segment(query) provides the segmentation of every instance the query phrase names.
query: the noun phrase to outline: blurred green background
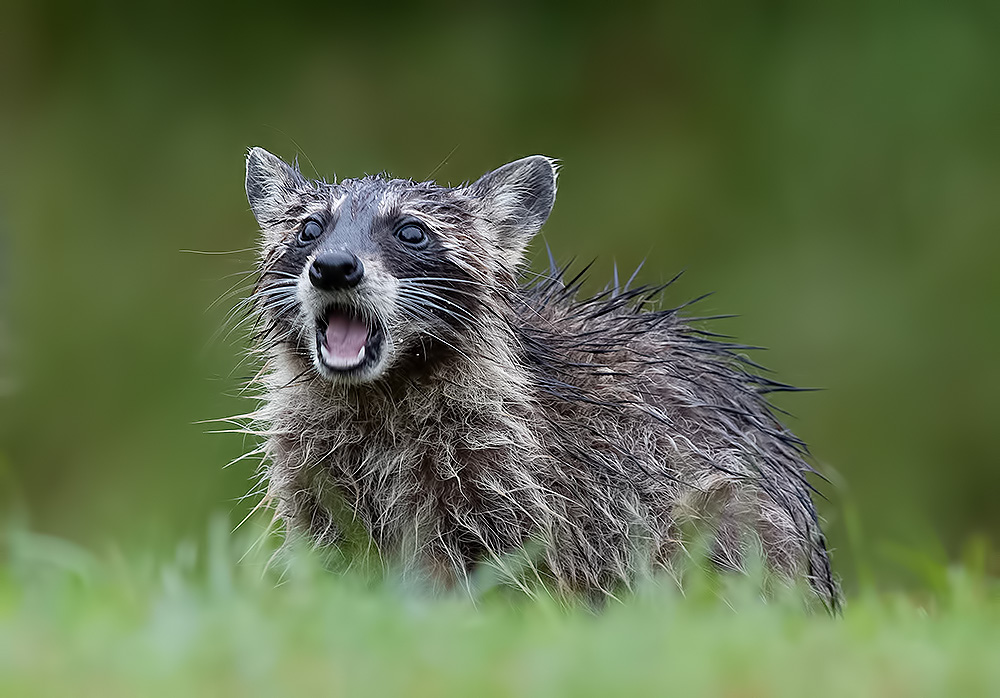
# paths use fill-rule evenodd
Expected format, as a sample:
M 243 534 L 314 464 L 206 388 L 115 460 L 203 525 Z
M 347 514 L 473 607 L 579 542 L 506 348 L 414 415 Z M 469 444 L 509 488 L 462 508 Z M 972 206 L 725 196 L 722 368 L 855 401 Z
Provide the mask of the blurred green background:
M 648 259 L 639 278 L 652 283 L 688 271 L 667 297 L 672 304 L 715 290 L 697 313 L 740 313 L 714 328 L 771 348 L 757 357 L 785 381 L 828 389 L 779 399 L 829 479 L 821 506 L 839 569 L 849 585 L 866 569 L 885 584 L 905 583 L 917 559 L 955 557 L 973 537 L 999 538 L 1000 320 L 1000 4 L 950 2 L 575 3 L 568 11 L 511 1 L 487 10 L 460 3 L 397 7 L 382 3 L 266 4 L 216 12 L 210 5 L 17 2 L 0 3 L 0 503 L 3 519 L 100 548 L 161 550 L 203 532 L 212 513 L 222 510 L 236 523 L 248 512 L 253 463 L 222 467 L 248 447 L 238 435 L 208 435 L 202 420 L 248 411 L 253 405 L 235 394 L 250 371 L 241 360 L 242 335 L 214 337 L 237 298 L 218 299 L 250 265 L 254 254 L 196 255 L 181 250 L 243 250 L 254 245 L 256 231 L 242 188 L 244 149 L 257 144 L 300 163 L 307 174 L 350 176 L 381 171 L 458 183 L 514 158 L 540 151 L 563 161 L 557 205 L 544 234 L 559 259 L 598 259 L 592 287 L 602 286 L 615 262 L 627 270 Z

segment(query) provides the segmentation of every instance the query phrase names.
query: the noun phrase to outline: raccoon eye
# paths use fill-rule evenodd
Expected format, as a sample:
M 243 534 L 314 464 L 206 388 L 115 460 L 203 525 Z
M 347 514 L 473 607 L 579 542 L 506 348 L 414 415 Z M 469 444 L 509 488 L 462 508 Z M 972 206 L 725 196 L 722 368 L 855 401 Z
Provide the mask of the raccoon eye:
M 401 227 L 396 231 L 396 235 L 399 240 L 409 245 L 416 247 L 422 247 L 426 245 L 427 239 L 426 233 L 422 227 L 415 223 L 407 223 Z
M 312 241 L 318 238 L 323 233 L 323 228 L 321 224 L 315 220 L 311 219 L 306 221 L 300 230 L 298 236 L 298 240 L 301 245 Z

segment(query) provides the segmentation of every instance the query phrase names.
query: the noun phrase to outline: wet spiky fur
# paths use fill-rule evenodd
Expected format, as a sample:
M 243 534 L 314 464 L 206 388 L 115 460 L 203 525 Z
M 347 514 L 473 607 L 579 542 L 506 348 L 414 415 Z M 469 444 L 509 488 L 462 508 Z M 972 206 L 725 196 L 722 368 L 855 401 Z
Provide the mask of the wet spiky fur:
M 779 577 L 806 580 L 827 604 L 836 605 L 839 596 L 805 475 L 804 445 L 774 419 L 763 394 L 788 387 L 760 377 L 739 353 L 742 347 L 716 341 L 673 310 L 649 309 L 663 289 L 614 284 L 598 296 L 578 299 L 581 278 L 556 267 L 529 286 L 517 284 L 523 250 L 548 215 L 556 191 L 552 161 L 537 156 L 513 163 L 457 189 L 376 176 L 330 183 L 309 181 L 266 151 L 253 148 L 248 156 L 247 193 L 263 234 L 259 279 L 253 298 L 258 318 L 257 351 L 264 357 L 262 406 L 254 416 L 255 431 L 265 439 L 267 493 L 287 527 L 321 544 L 336 544 L 346 527 L 362 527 L 381 555 L 445 587 L 465 583 L 476 564 L 504 565 L 511 554 L 536 548 L 530 570 L 562 592 L 599 598 L 633 582 L 640 572 L 673 566 L 693 528 L 711 536 L 710 559 L 723 568 L 741 570 L 755 551 Z M 384 329 L 387 341 L 381 366 L 358 379 L 331 377 L 318 370 L 311 341 L 314 294 L 303 275 L 319 249 L 350 245 L 365 262 L 366 280 L 347 300 Z M 420 256 L 392 238 L 393 220 L 418 219 L 427 229 L 432 246 Z M 320 211 L 330 230 L 312 248 L 295 240 L 304 219 Z

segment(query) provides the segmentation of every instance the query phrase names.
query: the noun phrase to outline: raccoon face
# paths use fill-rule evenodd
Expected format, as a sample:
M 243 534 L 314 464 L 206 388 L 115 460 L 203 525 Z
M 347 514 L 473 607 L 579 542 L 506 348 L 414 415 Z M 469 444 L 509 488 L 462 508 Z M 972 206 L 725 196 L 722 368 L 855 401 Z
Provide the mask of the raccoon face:
M 346 384 L 372 382 L 397 374 L 410 375 L 457 354 L 482 337 L 504 296 L 512 291 L 525 246 L 549 215 L 555 196 L 555 171 L 551 160 L 538 155 L 508 164 L 465 187 L 453 188 L 375 176 L 330 183 L 310 181 L 269 152 L 255 147 L 248 153 L 246 187 L 249 202 L 262 231 L 261 269 L 255 299 L 263 321 L 261 341 L 270 349 L 282 350 L 328 381 Z

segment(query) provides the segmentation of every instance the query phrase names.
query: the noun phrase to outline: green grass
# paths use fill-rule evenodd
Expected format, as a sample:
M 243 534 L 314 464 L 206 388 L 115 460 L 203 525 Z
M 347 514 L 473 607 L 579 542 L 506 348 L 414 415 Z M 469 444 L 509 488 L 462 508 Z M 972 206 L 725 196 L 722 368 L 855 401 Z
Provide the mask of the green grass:
M 793 594 L 763 603 L 753 583 L 692 577 L 684 596 L 670 582 L 651 583 L 599 614 L 546 599 L 526 599 L 489 591 L 479 599 L 435 598 L 357 573 L 331 575 L 306 556 L 294 558 L 283 575 L 263 571 L 262 553 L 239 562 L 233 548 L 246 550 L 217 527 L 204 547 L 184 546 L 169 565 L 110 556 L 99 560 L 63 542 L 23 533 L 8 538 L 6 560 L 0 568 L 0 696 L 151 696 L 341 696 L 577 696 L 646 695 L 701 696 L 1000 696 L 1000 596 L 996 581 L 969 570 L 942 570 L 934 591 L 918 596 L 864 594 L 850 599 L 842 618 L 806 610 Z

